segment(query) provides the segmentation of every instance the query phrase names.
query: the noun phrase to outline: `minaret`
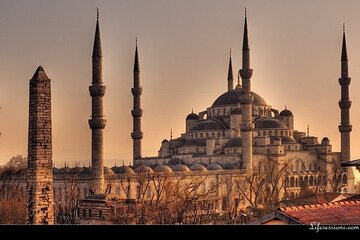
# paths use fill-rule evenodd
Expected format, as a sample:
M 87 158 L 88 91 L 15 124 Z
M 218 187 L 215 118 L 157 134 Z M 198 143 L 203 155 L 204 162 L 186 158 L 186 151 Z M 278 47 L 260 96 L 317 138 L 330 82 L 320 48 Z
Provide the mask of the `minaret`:
M 345 162 L 346 161 L 350 161 L 350 133 L 352 129 L 352 125 L 350 125 L 350 112 L 351 102 L 349 99 L 349 87 L 351 80 L 348 76 L 348 61 L 346 45 L 345 26 L 343 28 L 343 40 L 342 44 L 341 65 L 341 78 L 339 78 L 339 83 L 341 87 L 341 99 L 339 102 L 339 106 L 341 110 L 341 123 L 339 126 L 339 130 L 341 134 L 341 161 Z
M 28 137 L 28 165 L 26 175 L 26 180 L 27 184 L 26 188 L 27 194 L 27 222 L 30 224 L 54 224 L 54 209 L 53 182 L 52 159 L 52 130 L 51 107 L 51 87 L 50 80 L 41 66 L 39 66 L 30 81 L 29 98 L 29 114 Z
M 103 130 L 106 124 L 106 120 L 103 114 L 103 97 L 105 93 L 106 88 L 103 84 L 102 79 L 102 55 L 100 34 L 99 23 L 99 12 L 97 9 L 97 18 L 95 36 L 92 59 L 92 84 L 89 88 L 89 91 L 92 98 L 92 112 L 91 119 L 89 119 L 89 125 L 92 131 L 92 169 L 93 175 L 92 190 L 96 193 L 104 193 L 104 181 L 103 158 Z
M 231 49 L 230 51 L 230 55 L 229 64 L 228 75 L 227 79 L 228 83 L 228 91 L 230 91 L 234 89 L 233 84 L 233 73 L 232 64 L 231 53 Z
M 243 37 L 242 60 L 242 69 L 240 69 L 240 73 L 242 80 L 242 84 L 243 94 L 241 95 L 239 100 L 241 105 L 242 113 L 242 121 L 240 127 L 242 143 L 242 167 L 251 170 L 252 166 L 252 132 L 253 128 L 252 119 L 252 106 L 253 98 L 251 94 L 251 79 L 253 71 L 250 67 L 250 51 L 248 41 L 247 16 L 245 8 L 245 14 L 244 33 Z
M 131 136 L 133 140 L 133 160 L 138 159 L 142 157 L 141 150 L 141 141 L 143 137 L 143 134 L 141 130 L 141 119 L 143 112 L 141 108 L 141 101 L 140 97 L 142 93 L 142 88 L 140 85 L 140 71 L 138 55 L 137 40 L 136 41 L 135 58 L 134 63 L 133 78 L 134 82 L 134 86 L 131 90 L 133 97 L 133 109 L 131 113 L 133 117 L 133 131 L 131 134 Z

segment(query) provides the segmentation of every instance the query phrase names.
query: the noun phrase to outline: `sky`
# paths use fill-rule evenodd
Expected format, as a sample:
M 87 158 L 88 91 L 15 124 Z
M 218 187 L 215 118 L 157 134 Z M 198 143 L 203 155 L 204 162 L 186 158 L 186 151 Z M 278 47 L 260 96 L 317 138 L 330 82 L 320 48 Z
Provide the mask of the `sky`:
M 156 156 L 162 140 L 170 137 L 171 128 L 174 137 L 179 137 L 185 128 L 185 118 L 191 111 L 198 112 L 205 110 L 227 89 L 227 75 L 229 52 L 231 48 L 234 71 L 240 69 L 244 11 L 246 6 L 248 14 L 249 40 L 251 52 L 251 64 L 254 71 L 252 79 L 252 90 L 262 96 L 269 105 L 281 111 L 286 106 L 295 115 L 295 128 L 304 132 L 309 123 L 310 135 L 329 138 L 335 151 L 340 151 L 340 135 L 338 131 L 340 112 L 338 105 L 341 91 L 339 87 L 342 26 L 345 21 L 349 62 L 349 74 L 352 79 L 350 87 L 352 132 L 351 137 L 351 155 L 354 160 L 360 157 L 360 68 L 355 68 L 360 62 L 360 48 L 356 46 L 360 41 L 360 2 L 356 0 L 339 1 L 335 0 L 222 0 L 102 0 L 0 0 L 0 7 L 0 165 L 17 155 L 27 156 L 28 97 L 29 81 L 38 66 L 42 65 L 51 80 L 52 88 L 53 156 L 56 166 L 83 164 L 88 165 L 91 158 L 91 132 L 88 125 L 88 120 L 91 114 L 91 98 L 87 89 L 91 82 L 91 58 L 96 20 L 96 7 L 100 7 L 100 24 L 103 53 L 103 81 L 107 88 L 104 98 L 104 112 L 107 122 L 104 132 L 104 161 L 106 166 L 132 162 L 132 119 L 131 115 L 132 103 L 133 66 L 136 36 L 138 40 L 141 73 L 142 101 L 143 156 Z

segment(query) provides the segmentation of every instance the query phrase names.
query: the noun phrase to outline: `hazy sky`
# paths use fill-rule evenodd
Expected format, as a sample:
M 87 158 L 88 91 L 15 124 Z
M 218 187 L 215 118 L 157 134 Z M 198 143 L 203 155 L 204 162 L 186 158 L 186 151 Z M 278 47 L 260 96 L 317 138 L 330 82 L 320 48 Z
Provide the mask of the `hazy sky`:
M 227 74 L 229 49 L 232 48 L 234 72 L 240 68 L 244 10 L 245 5 L 248 11 L 249 36 L 253 73 L 252 90 L 262 96 L 267 103 L 280 110 L 286 105 L 294 113 L 296 130 L 306 131 L 306 125 L 310 124 L 310 134 L 318 136 L 320 141 L 324 136 L 329 137 L 335 151 L 340 151 L 340 135 L 337 127 L 340 121 L 338 102 L 340 95 L 339 76 L 342 33 L 342 23 L 346 22 L 349 69 L 352 80 L 350 87 L 350 97 L 353 103 L 351 110 L 352 134 L 352 159 L 360 158 L 360 70 L 360 48 L 356 46 L 360 41 L 360 0 L 314 0 L 250 0 L 187 0 L 61 0 L 0 0 L 0 133 L 0 165 L 18 153 L 27 156 L 28 94 L 29 81 L 38 65 L 42 65 L 52 82 L 53 140 L 54 160 L 58 166 L 66 161 L 71 165 L 76 161 L 88 164 L 91 156 L 91 134 L 88 123 L 91 112 L 91 100 L 88 90 L 91 80 L 91 58 L 96 18 L 96 7 L 100 7 L 100 22 L 103 53 L 103 79 L 107 89 L 104 99 L 104 112 L 108 121 L 104 135 L 104 149 L 105 165 L 112 166 L 116 163 L 130 163 L 132 155 L 132 118 L 130 112 L 132 105 L 131 91 L 135 38 L 138 37 L 141 74 L 143 118 L 143 156 L 156 156 L 162 140 L 169 137 L 171 127 L 175 138 L 184 132 L 186 116 L 193 108 L 195 112 L 203 111 L 212 104 L 215 99 L 227 89 Z

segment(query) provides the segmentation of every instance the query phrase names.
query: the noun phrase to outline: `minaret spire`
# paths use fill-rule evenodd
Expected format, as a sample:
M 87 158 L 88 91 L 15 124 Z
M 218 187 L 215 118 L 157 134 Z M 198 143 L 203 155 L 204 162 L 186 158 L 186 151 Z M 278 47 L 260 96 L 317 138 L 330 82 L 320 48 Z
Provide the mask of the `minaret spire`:
M 133 88 L 131 89 L 133 97 L 133 110 L 131 111 L 133 118 L 133 131 L 131 134 L 131 136 L 133 140 L 133 160 L 138 159 L 142 157 L 141 148 L 141 141 L 143 137 L 143 133 L 141 130 L 141 119 L 143 112 L 141 108 L 141 99 L 140 97 L 142 93 L 142 88 L 140 85 L 140 70 L 138 52 L 138 42 L 136 37 L 136 45 L 134 61 L 133 79 L 134 83 Z
M 231 55 L 231 48 L 230 51 L 230 56 L 229 61 L 228 76 L 227 80 L 228 82 L 228 91 L 234 90 L 233 89 L 233 79 L 234 81 L 233 76 L 232 62 Z
M 341 87 L 341 98 L 339 102 L 339 106 L 341 110 L 341 123 L 339 126 L 339 130 L 341 134 L 341 161 L 350 161 L 350 133 L 352 130 L 352 125 L 350 125 L 350 112 L 351 102 L 349 96 L 349 86 L 351 82 L 351 78 L 349 78 L 348 73 L 348 60 L 346 43 L 345 28 L 345 24 L 343 24 L 343 40 L 342 44 L 341 63 L 341 78 L 339 78 L 339 83 Z
M 240 127 L 242 143 L 242 167 L 247 169 L 251 171 L 253 166 L 252 165 L 252 153 L 253 155 L 252 146 L 252 132 L 253 128 L 252 117 L 252 106 L 253 98 L 251 94 L 251 79 L 253 71 L 250 67 L 250 52 L 248 40 L 247 14 L 246 8 L 245 10 L 244 33 L 243 38 L 242 61 L 242 69 L 240 69 L 240 73 L 242 80 L 242 86 L 243 94 L 240 95 L 240 100 L 242 112 L 242 121 Z
M 106 87 L 103 83 L 102 78 L 102 55 L 100 34 L 99 19 L 99 11 L 97 8 L 97 17 L 93 51 L 92 62 L 92 84 L 89 88 L 89 91 L 92 98 L 92 113 L 91 118 L 89 121 L 89 125 L 92 131 L 92 161 L 93 181 L 92 190 L 96 193 L 104 193 L 104 189 L 103 150 L 103 130 L 106 124 L 106 120 L 103 113 L 103 97 L 105 93 Z

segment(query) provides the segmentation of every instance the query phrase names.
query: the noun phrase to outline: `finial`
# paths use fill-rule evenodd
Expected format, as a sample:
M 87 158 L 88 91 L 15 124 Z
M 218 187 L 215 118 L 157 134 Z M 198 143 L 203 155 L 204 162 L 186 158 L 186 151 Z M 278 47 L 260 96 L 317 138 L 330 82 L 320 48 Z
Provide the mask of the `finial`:
M 307 137 L 309 137 L 309 123 L 307 126 Z
M 170 135 L 170 140 L 172 140 L 172 133 L 173 135 L 172 130 L 171 128 Z
M 232 49 L 230 47 L 230 59 L 232 54 Z
M 99 8 L 97 6 L 97 20 L 99 20 Z
M 345 21 L 343 24 L 343 33 L 345 33 Z
M 138 45 L 138 38 L 136 36 L 136 48 Z
M 194 112 L 193 111 L 193 107 L 192 110 L 192 115 Z
M 287 105 L 285 105 L 285 110 L 287 110 Z
M 124 161 L 123 159 L 123 166 L 125 166 Z
M 247 16 L 247 8 L 245 6 L 245 19 Z

